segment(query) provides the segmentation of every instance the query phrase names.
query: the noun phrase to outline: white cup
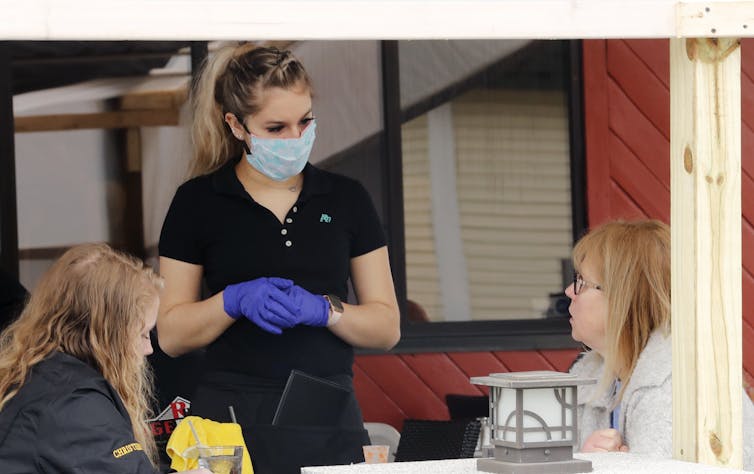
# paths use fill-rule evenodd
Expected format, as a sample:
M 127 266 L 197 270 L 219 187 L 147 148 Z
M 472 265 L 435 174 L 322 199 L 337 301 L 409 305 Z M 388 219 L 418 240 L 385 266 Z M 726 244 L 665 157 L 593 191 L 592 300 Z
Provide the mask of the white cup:
M 387 463 L 388 461 L 389 445 L 364 445 L 363 448 L 364 459 L 366 464 Z

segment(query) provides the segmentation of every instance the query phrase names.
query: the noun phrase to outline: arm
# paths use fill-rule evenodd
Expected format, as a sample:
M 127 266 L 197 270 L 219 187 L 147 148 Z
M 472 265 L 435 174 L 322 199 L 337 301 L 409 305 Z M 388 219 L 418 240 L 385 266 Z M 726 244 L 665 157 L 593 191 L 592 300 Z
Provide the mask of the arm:
M 591 433 L 582 446 L 581 451 L 586 453 L 591 452 L 605 452 L 618 451 L 625 452 L 629 451 L 628 447 L 623 444 L 623 440 L 620 433 L 616 430 L 611 428 L 609 429 L 598 430 Z
M 660 386 L 647 387 L 636 391 L 626 405 L 625 427 L 624 431 L 625 441 L 631 452 L 666 458 L 670 458 L 672 454 L 672 409 L 672 391 L 670 377 Z
M 351 278 L 359 304 L 355 305 L 344 304 L 343 317 L 329 329 L 336 335 L 353 346 L 389 350 L 400 340 L 400 316 L 389 264 L 387 248 L 384 246 L 365 254 L 351 259 Z
M 170 356 L 177 356 L 208 345 L 223 333 L 235 321 L 223 310 L 223 291 L 205 300 L 200 301 L 200 288 L 203 269 L 202 265 L 196 265 L 165 257 L 160 257 L 160 272 L 165 280 L 165 287 L 161 295 L 159 314 L 157 324 L 158 338 L 161 349 Z
M 144 453 L 141 445 L 136 442 L 130 423 L 118 410 L 112 400 L 99 391 L 88 389 L 81 389 L 51 404 L 45 414 L 41 417 L 38 429 L 39 438 L 37 445 L 38 456 L 36 462 L 40 472 L 57 472 L 62 473 L 85 472 L 155 474 L 157 471 Z

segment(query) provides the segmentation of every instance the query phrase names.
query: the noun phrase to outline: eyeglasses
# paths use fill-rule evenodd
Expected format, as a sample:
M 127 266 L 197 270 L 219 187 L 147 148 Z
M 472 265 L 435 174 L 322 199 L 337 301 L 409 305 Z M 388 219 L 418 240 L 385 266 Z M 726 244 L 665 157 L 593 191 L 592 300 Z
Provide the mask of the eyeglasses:
M 593 288 L 597 290 L 602 290 L 602 286 L 595 283 L 589 282 L 583 279 L 580 273 L 574 271 L 573 280 L 574 294 L 578 295 L 582 292 L 585 287 L 589 288 Z

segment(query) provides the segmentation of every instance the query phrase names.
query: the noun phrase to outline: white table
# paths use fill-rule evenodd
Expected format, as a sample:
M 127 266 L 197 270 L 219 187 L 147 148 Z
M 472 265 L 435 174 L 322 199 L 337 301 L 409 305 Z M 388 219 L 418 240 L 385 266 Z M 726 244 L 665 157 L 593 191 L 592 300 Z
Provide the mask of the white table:
M 736 470 L 666 459 L 655 459 L 631 453 L 578 453 L 574 457 L 592 461 L 594 473 L 636 474 L 729 473 L 740 473 L 745 471 Z M 302 474 L 453 474 L 475 474 L 481 472 L 476 470 L 476 459 L 464 459 L 376 464 L 360 464 L 345 466 L 330 466 L 308 467 L 302 468 Z

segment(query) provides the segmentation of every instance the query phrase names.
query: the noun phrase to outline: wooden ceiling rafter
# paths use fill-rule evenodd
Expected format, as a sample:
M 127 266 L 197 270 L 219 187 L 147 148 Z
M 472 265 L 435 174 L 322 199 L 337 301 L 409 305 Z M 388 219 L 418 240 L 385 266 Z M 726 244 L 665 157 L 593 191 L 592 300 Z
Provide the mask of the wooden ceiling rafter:
M 154 126 L 179 126 L 180 109 L 188 99 L 189 91 L 188 81 L 189 75 L 179 73 L 178 77 L 185 76 L 187 81 L 175 87 L 156 90 L 140 90 L 124 94 L 118 100 L 118 110 L 81 114 L 50 114 L 14 117 L 15 132 L 20 133 L 90 129 L 112 129 Z M 296 41 L 263 41 L 259 45 L 289 50 Z M 210 45 L 210 52 L 219 48 L 224 43 L 218 42 Z

